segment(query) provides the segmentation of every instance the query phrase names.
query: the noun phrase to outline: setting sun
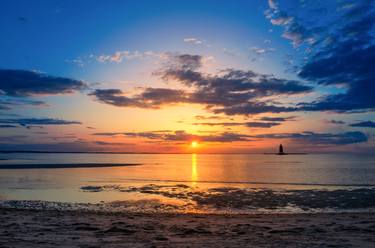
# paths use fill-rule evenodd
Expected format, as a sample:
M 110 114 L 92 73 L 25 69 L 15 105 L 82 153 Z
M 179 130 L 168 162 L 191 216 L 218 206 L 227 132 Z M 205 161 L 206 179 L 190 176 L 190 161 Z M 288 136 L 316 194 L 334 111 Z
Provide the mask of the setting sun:
M 198 145 L 199 145 L 197 141 L 192 141 L 191 143 L 191 147 L 194 148 L 198 147 Z

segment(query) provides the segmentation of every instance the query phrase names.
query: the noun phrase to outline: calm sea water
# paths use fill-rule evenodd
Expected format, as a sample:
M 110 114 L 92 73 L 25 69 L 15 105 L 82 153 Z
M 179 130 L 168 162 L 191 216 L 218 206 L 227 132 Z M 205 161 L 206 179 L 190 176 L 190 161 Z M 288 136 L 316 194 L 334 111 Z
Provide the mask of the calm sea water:
M 3 201 L 16 200 L 34 200 L 76 203 L 105 203 L 122 202 L 137 208 L 141 202 L 144 208 L 150 207 L 149 201 L 155 201 L 150 206 L 155 208 L 195 209 L 255 209 L 296 207 L 300 208 L 307 207 L 333 208 L 339 203 L 345 208 L 352 208 L 356 202 L 348 202 L 347 197 L 360 200 L 364 197 L 374 197 L 358 205 L 358 200 L 354 208 L 373 208 L 371 199 L 375 199 L 375 156 L 368 155 L 332 154 L 291 155 L 283 156 L 256 154 L 51 154 L 16 153 L 12 154 L 0 154 L 0 164 L 36 164 L 117 163 L 138 163 L 142 165 L 123 167 L 92 168 L 30 169 L 0 169 L 0 197 Z M 307 196 L 311 201 L 311 197 L 316 198 L 316 202 L 305 203 Z M 332 201 L 339 198 L 340 202 Z M 340 198 L 344 193 L 345 197 Z

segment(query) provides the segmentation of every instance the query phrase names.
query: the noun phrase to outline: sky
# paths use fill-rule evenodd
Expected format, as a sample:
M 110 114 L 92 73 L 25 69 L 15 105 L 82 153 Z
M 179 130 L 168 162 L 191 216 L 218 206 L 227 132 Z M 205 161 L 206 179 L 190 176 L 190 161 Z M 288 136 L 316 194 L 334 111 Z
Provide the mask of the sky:
M 190 153 L 252 153 L 276 151 L 281 142 L 287 152 L 332 152 L 373 153 L 375 146 L 374 136 L 375 132 L 375 42 L 375 0 L 282 0 L 225 1 L 203 0 L 175 1 L 163 0 L 116 1 L 5 0 L 0 2 L 0 28 L 2 35 L 0 42 L 0 150 L 55 151 Z

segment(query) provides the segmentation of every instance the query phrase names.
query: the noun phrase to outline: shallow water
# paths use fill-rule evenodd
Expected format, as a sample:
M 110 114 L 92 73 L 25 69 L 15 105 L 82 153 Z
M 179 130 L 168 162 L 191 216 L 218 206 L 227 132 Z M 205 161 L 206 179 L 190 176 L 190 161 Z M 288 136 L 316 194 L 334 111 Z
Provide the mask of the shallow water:
M 138 166 L 97 168 L 22 169 L 0 169 L 0 200 L 34 200 L 87 204 L 105 204 L 105 208 L 119 207 L 123 208 L 180 211 L 233 212 L 260 211 L 309 211 L 361 209 L 369 210 L 375 207 L 375 156 L 365 156 L 346 154 L 329 154 L 293 155 L 283 156 L 256 154 L 49 154 L 15 153 L 11 154 L 0 154 L 0 164 L 48 164 L 121 163 L 142 164 Z M 15 205 L 20 203 L 10 202 Z

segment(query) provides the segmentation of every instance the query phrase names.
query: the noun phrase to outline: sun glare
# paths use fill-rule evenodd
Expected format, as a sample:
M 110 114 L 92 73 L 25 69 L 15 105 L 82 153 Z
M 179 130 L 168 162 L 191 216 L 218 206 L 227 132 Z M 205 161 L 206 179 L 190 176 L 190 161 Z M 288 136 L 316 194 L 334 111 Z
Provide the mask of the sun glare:
M 198 142 L 196 141 L 192 141 L 191 143 L 191 147 L 194 148 L 198 147 Z

